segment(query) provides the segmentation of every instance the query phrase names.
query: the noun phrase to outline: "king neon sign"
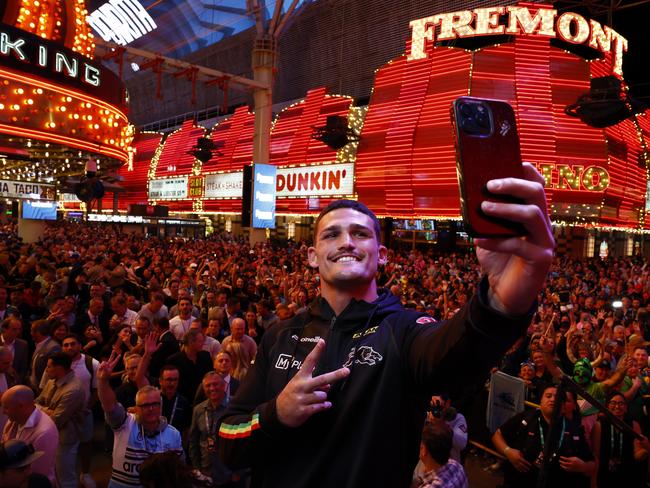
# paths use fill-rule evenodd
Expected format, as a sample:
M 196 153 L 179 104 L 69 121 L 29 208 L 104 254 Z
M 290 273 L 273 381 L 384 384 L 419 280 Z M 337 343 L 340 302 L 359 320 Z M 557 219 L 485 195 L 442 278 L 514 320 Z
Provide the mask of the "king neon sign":
M 439 14 L 410 21 L 411 32 L 410 47 L 407 58 L 409 61 L 427 58 L 427 44 L 436 41 L 491 35 L 535 35 L 559 38 L 572 44 L 584 44 L 605 54 L 613 52 L 613 73 L 622 77 L 622 58 L 628 47 L 628 41 L 614 30 L 593 20 L 588 20 L 576 13 L 568 12 L 559 15 L 556 9 L 535 6 L 533 12 L 526 6 L 517 5 L 505 7 L 490 7 Z M 439 27 L 437 35 L 434 30 Z

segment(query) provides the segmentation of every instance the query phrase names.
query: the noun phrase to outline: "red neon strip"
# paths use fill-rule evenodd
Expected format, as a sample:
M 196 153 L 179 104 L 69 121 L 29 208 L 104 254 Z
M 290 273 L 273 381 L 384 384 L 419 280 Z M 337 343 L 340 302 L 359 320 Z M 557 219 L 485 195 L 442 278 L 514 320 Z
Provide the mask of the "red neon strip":
M 0 75 L 16 81 L 22 82 L 64 94 L 78 98 L 87 102 L 93 103 L 106 109 L 114 111 L 123 117 L 128 123 L 128 117 L 120 110 L 114 106 L 94 97 L 66 88 L 60 85 L 51 84 L 42 80 L 25 76 L 0 68 Z
M 125 161 L 128 158 L 126 152 L 119 152 L 119 150 L 114 150 L 92 142 L 78 139 L 75 139 L 46 132 L 23 128 L 18 128 L 0 123 L 0 132 L 23 137 L 31 137 L 43 140 L 57 142 L 78 148 L 88 150 L 90 146 L 95 146 L 90 149 L 95 152 L 109 156 Z

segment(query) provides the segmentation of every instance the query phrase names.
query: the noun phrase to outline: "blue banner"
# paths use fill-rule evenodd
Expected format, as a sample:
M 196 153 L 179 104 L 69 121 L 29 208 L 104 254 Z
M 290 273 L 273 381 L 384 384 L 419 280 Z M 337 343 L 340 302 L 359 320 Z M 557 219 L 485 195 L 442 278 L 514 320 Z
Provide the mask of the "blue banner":
M 252 228 L 275 228 L 276 176 L 277 169 L 275 166 L 266 164 L 253 164 L 252 207 Z

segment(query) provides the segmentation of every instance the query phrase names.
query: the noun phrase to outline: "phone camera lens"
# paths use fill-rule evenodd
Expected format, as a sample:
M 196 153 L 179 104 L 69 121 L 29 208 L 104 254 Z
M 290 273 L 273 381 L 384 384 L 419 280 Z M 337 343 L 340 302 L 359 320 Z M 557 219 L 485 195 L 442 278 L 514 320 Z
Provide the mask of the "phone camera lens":
M 460 111 L 463 116 L 467 117 L 471 117 L 474 115 L 474 111 L 471 105 L 466 103 L 467 104 L 462 104 L 460 107 Z

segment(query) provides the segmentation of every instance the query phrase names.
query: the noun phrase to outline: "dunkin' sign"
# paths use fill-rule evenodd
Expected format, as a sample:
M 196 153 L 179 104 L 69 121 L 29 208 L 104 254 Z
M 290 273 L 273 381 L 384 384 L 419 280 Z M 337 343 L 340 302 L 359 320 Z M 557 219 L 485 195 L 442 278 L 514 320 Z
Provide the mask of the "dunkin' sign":
M 354 193 L 354 163 L 343 163 L 339 164 L 321 165 L 306 167 L 278 168 L 276 183 L 277 197 L 298 197 L 350 195 Z

